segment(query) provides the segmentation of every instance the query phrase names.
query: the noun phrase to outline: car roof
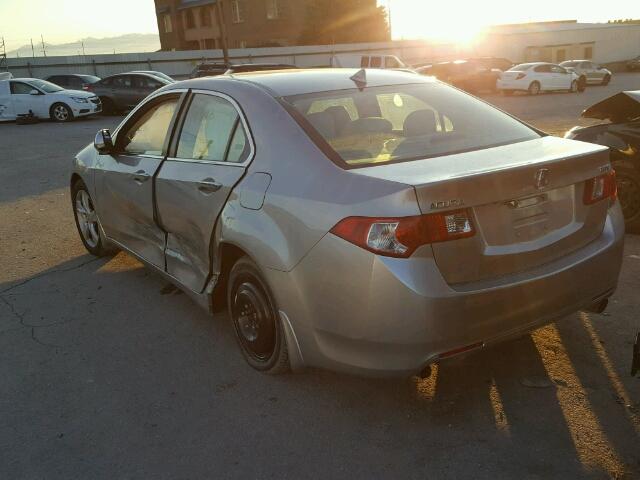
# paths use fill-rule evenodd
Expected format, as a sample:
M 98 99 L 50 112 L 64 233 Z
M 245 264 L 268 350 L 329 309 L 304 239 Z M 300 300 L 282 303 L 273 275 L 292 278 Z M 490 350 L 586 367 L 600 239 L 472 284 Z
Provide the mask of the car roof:
M 263 72 L 253 72 L 224 75 L 224 77 L 254 84 L 270 92 L 273 96 L 282 97 L 327 91 L 352 89 L 357 87 L 351 77 L 362 69 L 347 69 L 319 68 L 318 69 L 278 70 Z M 413 73 L 401 71 L 377 69 L 366 69 L 367 86 L 371 87 L 417 83 L 432 83 L 436 81 Z M 216 82 L 215 78 L 194 79 L 186 82 L 203 83 L 203 88 L 207 88 L 206 82 Z

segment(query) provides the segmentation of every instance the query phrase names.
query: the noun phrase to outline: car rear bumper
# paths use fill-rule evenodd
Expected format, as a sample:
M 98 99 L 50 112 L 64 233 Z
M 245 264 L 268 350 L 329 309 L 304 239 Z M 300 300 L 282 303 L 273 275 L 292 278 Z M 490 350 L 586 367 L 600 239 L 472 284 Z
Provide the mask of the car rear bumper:
M 602 235 L 587 246 L 559 260 L 529 271 L 475 284 L 449 286 L 440 275 L 429 246 L 418 252 L 410 259 L 398 259 L 376 256 L 330 234 L 324 237 L 292 272 L 267 271 L 267 276 L 281 310 L 289 320 L 301 364 L 361 374 L 380 375 L 409 375 L 417 373 L 426 365 L 439 359 L 441 354 L 469 345 L 486 345 L 527 332 L 584 308 L 612 294 L 615 289 L 622 260 L 624 224 L 620 209 L 617 203 L 609 212 Z

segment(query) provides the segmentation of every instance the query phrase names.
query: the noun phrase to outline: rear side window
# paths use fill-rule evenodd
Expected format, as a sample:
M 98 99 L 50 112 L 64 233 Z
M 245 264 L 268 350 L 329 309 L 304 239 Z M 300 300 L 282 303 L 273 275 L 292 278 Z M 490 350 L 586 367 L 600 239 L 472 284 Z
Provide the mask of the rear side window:
M 243 146 L 241 136 L 235 138 L 234 134 L 239 123 L 239 116 L 237 110 L 229 101 L 216 96 L 200 94 L 196 94 L 191 103 L 180 134 L 177 151 L 177 158 L 185 159 L 204 160 L 221 162 L 227 160 L 227 156 L 233 147 L 230 161 L 236 162 L 241 161 L 242 152 L 246 143 L 246 137 Z
M 510 67 L 510 71 L 525 71 L 531 68 L 531 64 L 523 64 L 515 66 L 511 68 Z
M 317 135 L 311 135 L 332 158 L 346 167 L 372 165 L 427 158 L 480 149 L 538 138 L 540 135 L 529 127 L 491 106 L 462 92 L 442 84 L 426 83 L 323 92 L 294 96 L 285 99 L 304 117 L 303 126 L 315 132 L 323 139 L 321 143 Z M 348 111 L 348 105 L 356 111 L 355 119 Z M 319 109 L 317 105 L 333 105 L 323 110 Z
M 118 88 L 130 88 L 132 85 L 132 80 L 130 76 L 120 76 L 118 77 L 114 77 L 112 80 L 112 85 Z
M 534 68 L 534 71 L 538 73 L 549 73 L 552 71 L 550 65 L 539 65 Z
M 178 102 L 178 98 L 173 97 L 149 107 L 126 131 L 118 135 L 118 143 L 119 149 L 125 153 L 133 155 L 162 155 L 169 128 Z

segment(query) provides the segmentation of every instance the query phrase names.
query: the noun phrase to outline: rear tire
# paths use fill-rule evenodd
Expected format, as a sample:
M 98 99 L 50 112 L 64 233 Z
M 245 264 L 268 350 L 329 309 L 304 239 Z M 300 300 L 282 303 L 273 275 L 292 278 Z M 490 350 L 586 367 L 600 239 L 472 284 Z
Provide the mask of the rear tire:
M 540 92 L 540 83 L 537 81 L 535 81 L 531 83 L 528 89 L 528 94 L 531 95 L 538 95 Z
M 259 371 L 270 374 L 281 374 L 290 371 L 290 366 L 286 341 L 275 300 L 255 263 L 246 256 L 241 258 L 235 263 L 230 272 L 227 284 L 227 304 L 229 316 L 232 322 L 235 335 L 243 355 L 250 366 Z
M 618 197 L 623 211 L 627 231 L 635 233 L 640 233 L 640 170 L 630 165 L 623 163 L 614 163 L 613 167 L 616 172 L 616 179 L 618 190 Z
M 70 107 L 63 103 L 58 102 L 52 105 L 50 109 L 50 117 L 52 121 L 62 123 L 69 122 L 73 120 L 74 116 L 72 111 Z
M 579 89 L 577 80 L 573 80 L 570 87 L 569 92 L 570 93 L 577 93 Z
M 578 89 L 577 87 L 578 92 L 584 92 L 586 89 L 587 84 L 586 77 L 584 76 L 580 76 L 578 80 Z

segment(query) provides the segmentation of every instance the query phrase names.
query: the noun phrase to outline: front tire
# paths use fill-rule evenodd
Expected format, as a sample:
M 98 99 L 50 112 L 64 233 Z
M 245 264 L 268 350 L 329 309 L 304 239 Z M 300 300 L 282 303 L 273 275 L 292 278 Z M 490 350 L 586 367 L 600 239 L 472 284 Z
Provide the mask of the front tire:
M 531 83 L 528 89 L 528 94 L 531 95 L 538 95 L 540 92 L 540 83 L 536 81 L 535 81 Z
M 611 76 L 607 74 L 603 79 L 602 83 L 601 84 L 602 86 L 606 86 L 610 83 L 611 77 Z
M 72 121 L 74 117 L 73 113 L 70 107 L 63 103 L 56 103 L 51 106 L 50 111 L 50 117 L 52 121 L 63 123 Z
M 76 226 L 81 239 L 87 251 L 94 256 L 101 257 L 114 253 L 114 248 L 107 241 L 102 232 L 93 202 L 86 186 L 82 181 L 77 181 L 72 187 L 71 191 L 72 197 L 72 204 Z
M 232 322 L 236 338 L 245 359 L 250 366 L 259 371 L 270 374 L 279 374 L 289 372 L 290 366 L 285 336 L 279 317 L 279 312 L 274 299 L 256 264 L 247 257 L 242 257 L 235 263 L 230 272 L 227 284 L 227 300 L 228 312 Z
M 579 92 L 583 92 L 586 90 L 587 82 L 586 77 L 584 76 L 580 76 L 578 80 L 578 84 L 577 91 Z

